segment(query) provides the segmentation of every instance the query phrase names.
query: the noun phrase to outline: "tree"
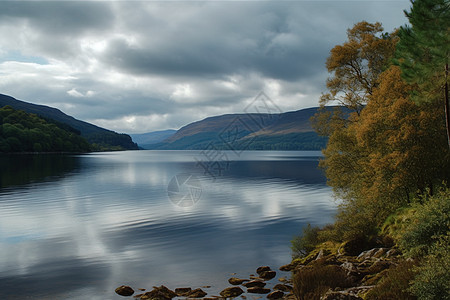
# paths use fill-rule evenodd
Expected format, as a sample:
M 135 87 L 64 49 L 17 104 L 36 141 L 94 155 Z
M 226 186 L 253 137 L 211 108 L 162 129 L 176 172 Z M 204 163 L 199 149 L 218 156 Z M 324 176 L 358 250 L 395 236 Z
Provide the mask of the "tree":
M 338 45 L 333 48 L 329 57 L 326 62 L 326 66 L 329 72 L 335 75 L 327 80 L 327 87 L 330 92 L 321 96 L 320 105 L 325 105 L 331 102 L 336 101 L 348 108 L 359 113 L 367 101 L 367 97 L 372 94 L 374 88 L 378 85 L 379 81 L 378 77 L 386 67 L 393 55 L 396 38 L 392 35 L 383 32 L 383 28 L 379 22 L 373 24 L 364 21 L 356 24 L 352 28 L 347 31 L 348 40 L 342 45 Z
M 337 219 L 336 227 L 344 238 L 367 237 L 376 234 L 376 228 L 380 226 L 388 216 L 409 202 L 412 197 L 449 179 L 450 161 L 449 155 L 442 155 L 446 152 L 445 127 L 438 114 L 439 106 L 432 104 L 419 106 L 409 99 L 412 87 L 402 80 L 400 69 L 394 65 L 379 76 L 380 82 L 369 98 L 368 103 L 356 120 L 351 115 L 349 125 L 334 132 L 330 137 L 327 147 L 324 151 L 325 158 L 319 163 L 325 170 L 328 181 L 337 196 L 343 200 Z
M 412 2 L 412 6 L 410 12 L 404 11 L 411 25 L 402 26 L 399 32 L 400 41 L 397 46 L 396 55 L 396 63 L 400 65 L 403 77 L 407 82 L 416 84 L 418 87 L 412 94 L 414 100 L 418 103 L 431 102 L 441 99 L 444 104 L 448 146 L 450 147 L 450 113 L 448 93 L 448 69 L 450 50 L 450 2 L 447 0 L 417 0 Z

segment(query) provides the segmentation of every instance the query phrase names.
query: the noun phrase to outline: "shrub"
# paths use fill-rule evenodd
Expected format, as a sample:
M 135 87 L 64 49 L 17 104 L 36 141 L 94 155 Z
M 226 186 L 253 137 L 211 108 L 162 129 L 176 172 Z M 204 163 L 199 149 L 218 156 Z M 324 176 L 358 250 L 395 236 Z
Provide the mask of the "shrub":
M 450 189 L 446 189 L 440 191 L 436 196 L 424 196 L 422 200 L 423 204 L 417 204 L 411 209 L 409 217 L 403 219 L 405 222 L 400 234 L 399 246 L 410 256 L 421 256 L 426 255 L 436 242 L 440 240 L 440 238 L 446 235 L 450 228 Z
M 447 235 L 443 237 L 434 245 L 429 254 L 421 265 L 416 268 L 417 275 L 412 282 L 412 285 L 410 291 L 420 299 L 427 300 L 446 300 L 450 299 L 450 238 L 448 232 Z
M 336 265 L 326 265 L 323 261 L 319 261 L 302 268 L 295 273 L 293 277 L 293 291 L 298 300 L 317 300 L 331 288 L 333 289 L 337 287 L 343 288 L 352 286 L 352 283 L 346 275 L 346 273 L 343 269 Z
M 291 249 L 293 253 L 294 258 L 304 257 L 310 253 L 318 245 L 320 241 L 318 236 L 320 229 L 319 227 L 312 227 L 309 223 L 303 230 L 302 235 L 294 237 L 291 241 Z
M 387 299 L 406 300 L 412 300 L 417 299 L 412 293 L 408 291 L 410 285 L 410 281 L 414 278 L 414 272 L 413 268 L 415 263 L 411 261 L 403 261 L 396 266 L 391 267 L 386 273 L 379 284 L 367 293 L 365 299 L 370 300 L 383 300 Z

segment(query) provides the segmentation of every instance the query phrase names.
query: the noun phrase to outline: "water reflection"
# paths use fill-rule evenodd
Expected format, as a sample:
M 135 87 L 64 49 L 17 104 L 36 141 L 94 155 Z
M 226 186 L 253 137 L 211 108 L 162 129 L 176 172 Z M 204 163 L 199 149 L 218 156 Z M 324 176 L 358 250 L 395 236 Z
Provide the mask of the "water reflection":
M 0 154 L 0 189 L 11 186 L 23 185 L 35 182 L 39 182 L 47 180 L 54 180 L 79 169 L 79 158 L 75 156 L 56 154 L 45 154 L 41 155 L 29 154 Z
M 249 276 L 261 263 L 276 267 L 290 261 L 289 241 L 305 223 L 323 224 L 330 222 L 334 207 L 322 173 L 317 168 L 317 155 L 292 152 L 265 152 L 249 153 L 234 161 L 225 175 L 213 182 L 197 166 L 194 158 L 198 153 L 190 151 L 131 151 L 116 153 L 105 153 L 77 156 L 72 168 L 63 168 L 66 172 L 45 176 L 39 185 L 30 184 L 27 189 L 20 188 L 0 190 L 0 289 L 9 291 L 9 298 L 31 296 L 79 299 L 121 299 L 113 293 L 115 287 L 122 284 L 149 288 L 154 285 L 165 284 L 169 287 L 211 285 L 210 294 L 224 288 L 231 273 L 237 272 L 239 276 Z M 174 175 L 185 172 L 195 173 L 202 182 L 202 198 L 194 207 L 182 208 L 175 205 L 167 198 L 167 185 Z

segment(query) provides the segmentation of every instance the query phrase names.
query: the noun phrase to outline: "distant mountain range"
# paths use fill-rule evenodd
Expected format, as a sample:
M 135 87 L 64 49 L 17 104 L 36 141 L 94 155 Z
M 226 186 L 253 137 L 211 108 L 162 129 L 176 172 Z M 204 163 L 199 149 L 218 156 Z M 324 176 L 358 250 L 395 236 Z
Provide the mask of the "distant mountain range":
M 218 149 L 241 150 L 320 150 L 326 146 L 327 138 L 319 136 L 311 126 L 310 119 L 316 112 L 318 108 L 309 108 L 296 111 L 277 114 L 232 114 L 210 117 L 203 120 L 191 123 L 183 127 L 174 133 L 170 131 L 163 131 L 169 136 L 164 140 L 154 139 L 152 143 L 141 143 L 134 139 L 143 149 L 186 150 L 198 150 L 213 147 Z M 152 137 L 156 135 L 161 138 L 162 131 L 140 135 Z
M 134 150 L 138 149 L 137 144 L 133 142 L 130 136 L 126 134 L 120 134 L 74 118 L 55 108 L 47 106 L 34 104 L 22 101 L 6 95 L 0 94 L 0 107 L 8 105 L 18 110 L 22 110 L 29 113 L 33 113 L 43 118 L 48 122 L 56 124 L 57 126 L 70 131 L 76 131 L 98 150 L 117 150 L 121 149 L 128 150 Z
M 130 135 L 135 143 L 137 143 L 140 147 L 144 148 L 149 147 L 154 144 L 159 143 L 170 137 L 178 131 L 170 128 L 169 130 L 157 131 L 147 133 L 139 134 L 130 134 Z

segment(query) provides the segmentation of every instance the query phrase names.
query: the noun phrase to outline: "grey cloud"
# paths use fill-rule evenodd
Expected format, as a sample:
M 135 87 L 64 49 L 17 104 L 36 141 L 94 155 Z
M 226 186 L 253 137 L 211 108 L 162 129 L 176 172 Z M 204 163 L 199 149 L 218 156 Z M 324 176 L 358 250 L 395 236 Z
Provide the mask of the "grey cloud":
M 55 37 L 63 36 L 80 35 L 90 30 L 103 30 L 111 28 L 114 23 L 114 16 L 110 7 L 106 2 L 87 2 L 81 1 L 59 2 L 54 1 L 42 2 L 20 1 L 2 1 L 0 4 L 0 20 L 4 22 L 10 22 L 19 19 L 25 20 L 33 29 L 44 32 L 47 35 Z
M 306 20 L 300 19 L 283 4 L 275 7 L 273 3 L 259 5 L 246 3 L 242 5 L 247 11 L 235 3 L 215 3 L 209 7 L 205 7 L 201 21 L 195 18 L 178 22 L 171 17 L 171 13 L 162 8 L 161 13 L 168 15 L 167 19 L 158 21 L 159 27 L 147 26 L 134 30 L 140 32 L 141 41 L 137 44 L 131 44 L 123 37 L 110 42 L 106 53 L 102 58 L 104 63 L 118 68 L 122 71 L 140 75 L 155 74 L 174 76 L 189 76 L 216 77 L 226 74 L 244 74 L 248 72 L 257 72 L 267 77 L 292 80 L 309 75 L 313 72 L 321 71 L 315 64 L 322 62 L 328 51 L 325 46 L 329 41 L 323 40 L 323 36 L 316 36 L 313 28 L 298 30 L 303 22 L 308 27 Z M 302 13 L 301 6 L 297 5 L 293 10 Z M 149 23 L 153 22 L 151 17 Z
M 246 102 L 263 90 L 287 111 L 317 105 L 319 94 L 325 90 L 324 84 L 327 74 L 324 64 L 331 48 L 346 39 L 346 29 L 361 20 L 381 21 L 388 31 L 406 22 L 402 10 L 408 8 L 410 2 L 402 0 L 388 2 L 366 1 L 260 1 L 233 2 L 215 1 L 210 2 L 110 1 L 76 1 L 60 2 L 52 1 L 0 2 L 0 91 L 24 100 L 55 106 L 78 118 L 86 120 L 99 120 L 119 131 L 148 131 L 164 128 L 155 123 L 145 125 L 150 116 L 168 128 L 174 128 L 210 115 L 243 111 Z M 49 67 L 23 65 L 19 67 L 2 65 L 2 55 L 7 56 L 12 50 L 48 61 Z M 191 89 L 193 95 L 176 95 L 179 86 Z M 139 121 L 131 125 L 122 120 L 134 115 Z M 142 129 L 134 129 L 138 124 Z

